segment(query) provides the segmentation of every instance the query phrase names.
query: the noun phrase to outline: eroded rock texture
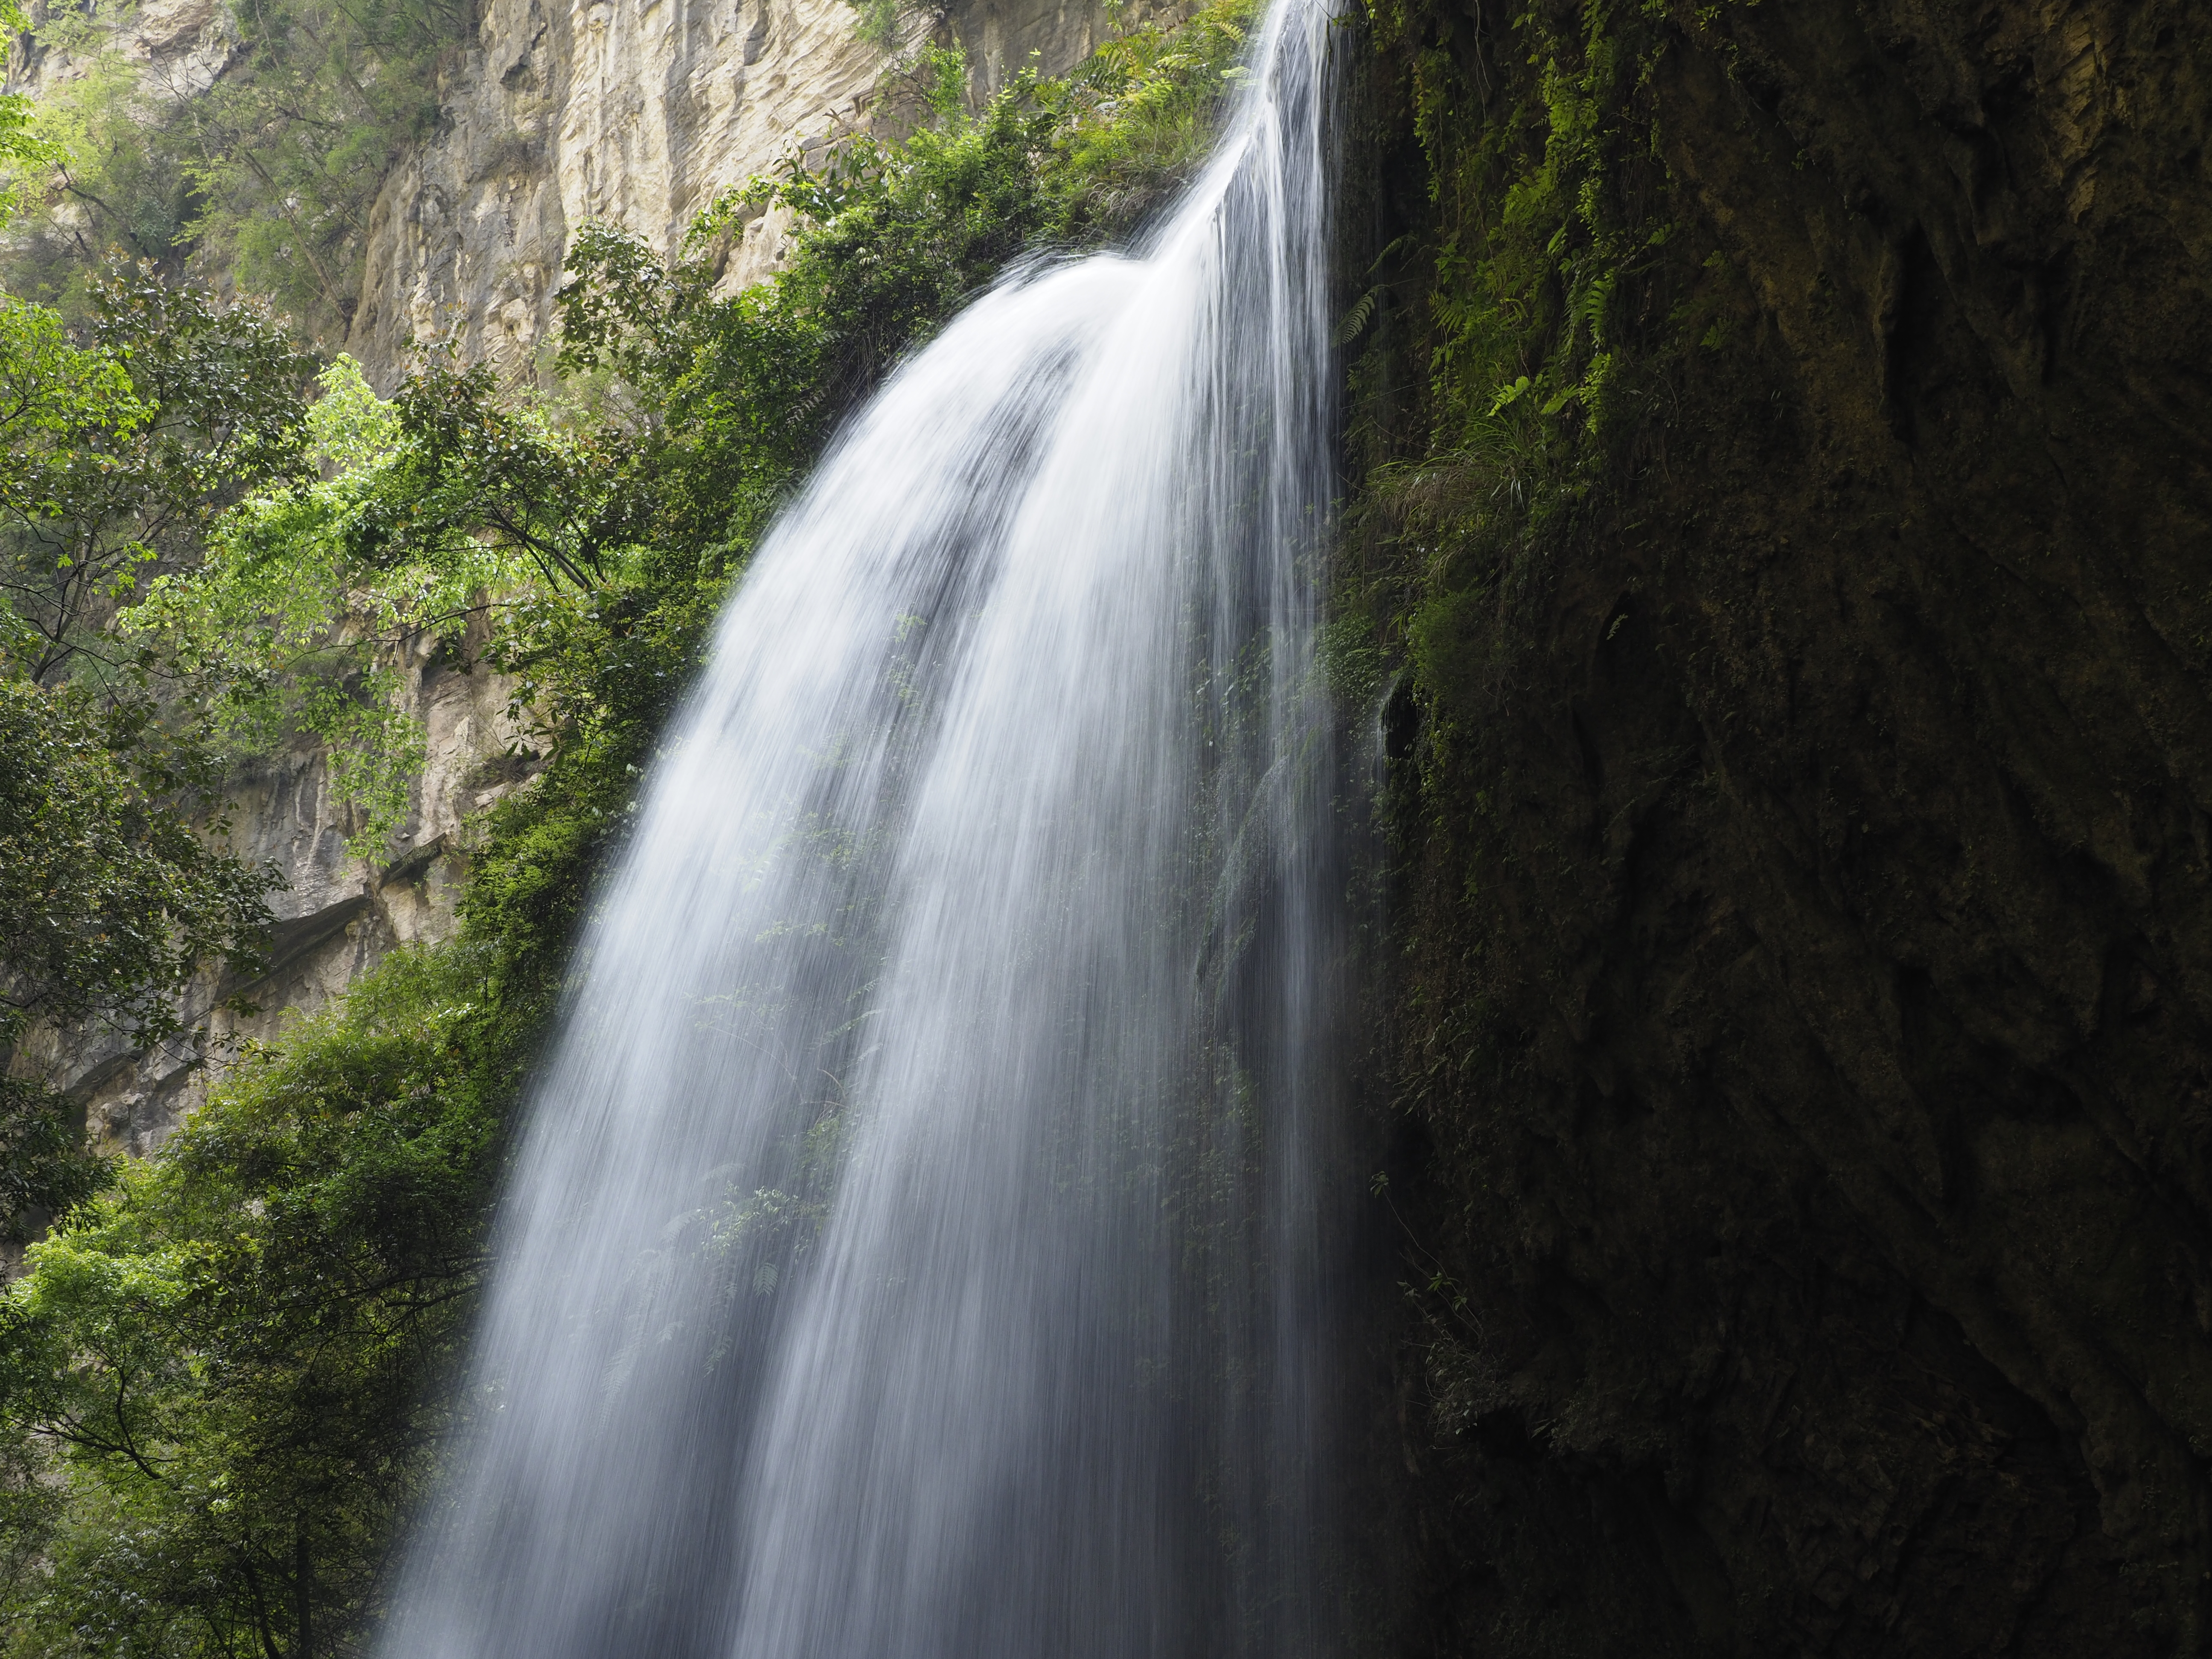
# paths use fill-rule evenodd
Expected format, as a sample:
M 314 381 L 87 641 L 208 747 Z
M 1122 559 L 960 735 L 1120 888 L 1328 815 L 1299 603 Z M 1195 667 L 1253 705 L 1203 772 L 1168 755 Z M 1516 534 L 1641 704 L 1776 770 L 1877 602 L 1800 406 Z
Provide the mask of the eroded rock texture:
M 547 361 L 562 258 L 572 231 L 595 218 L 623 224 L 672 253 L 691 221 L 725 189 L 774 169 L 787 155 L 873 126 L 884 99 L 900 100 L 900 65 L 935 35 L 967 50 L 975 94 L 985 95 L 1033 60 L 1044 74 L 1065 71 L 1103 34 L 1105 11 L 1085 0 L 968 0 L 939 12 L 907 12 L 889 46 L 865 40 L 848 0 L 488 0 L 471 46 L 442 92 L 442 130 L 389 179 L 371 216 L 366 276 L 347 345 L 383 384 L 398 378 L 412 341 L 458 339 L 465 353 L 521 374 Z M 725 283 L 737 287 L 772 272 L 781 259 L 786 224 L 780 212 L 754 218 L 732 251 Z M 1126 21 L 1190 9 L 1171 3 L 1129 5 Z
M 1561 562 L 1512 652 L 1470 665 L 1457 714 L 1480 726 L 1431 801 L 1457 830 L 1417 836 L 1400 902 L 1413 950 L 1391 1014 L 1401 1075 L 1426 1090 L 1417 1265 L 1447 1277 L 1401 1369 L 1401 1444 L 1425 1566 L 1417 1650 L 1492 1654 L 2153 1655 L 2212 1644 L 2212 201 L 2204 150 L 2212 13 L 2176 3 L 1777 0 L 1677 15 L 1653 85 L 1668 214 L 1721 255 L 1735 347 L 1687 374 L 1614 522 Z M 1473 35 L 1510 50 L 1506 12 L 1470 7 Z M 1389 724 L 1408 774 L 1423 734 L 1404 705 Z

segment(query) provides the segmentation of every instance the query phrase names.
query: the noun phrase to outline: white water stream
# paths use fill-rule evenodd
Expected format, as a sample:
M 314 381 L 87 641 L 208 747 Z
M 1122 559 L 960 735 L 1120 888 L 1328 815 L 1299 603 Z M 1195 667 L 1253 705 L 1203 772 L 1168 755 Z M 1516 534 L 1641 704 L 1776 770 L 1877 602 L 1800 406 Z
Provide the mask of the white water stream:
M 468 1436 L 404 1571 L 391 1659 L 1063 1659 L 1327 1651 L 1325 1508 L 1332 1383 L 1330 976 L 1339 956 L 1327 721 L 1312 684 L 1310 575 L 1330 493 L 1325 10 L 1312 0 L 1275 0 L 1216 156 L 1140 250 L 1016 274 L 959 317 L 857 416 L 757 556 L 645 793 L 637 831 L 584 945 L 580 983 L 532 1101 L 474 1358 Z

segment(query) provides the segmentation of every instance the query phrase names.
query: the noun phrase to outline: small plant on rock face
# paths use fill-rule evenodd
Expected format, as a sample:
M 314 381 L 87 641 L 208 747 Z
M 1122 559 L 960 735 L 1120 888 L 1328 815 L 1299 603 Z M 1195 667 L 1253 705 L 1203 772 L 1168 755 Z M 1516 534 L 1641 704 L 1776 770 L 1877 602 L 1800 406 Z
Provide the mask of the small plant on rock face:
M 861 38 L 887 51 L 896 46 L 901 21 L 897 0 L 849 0 L 856 13 L 855 29 Z
M 1376 259 L 1340 333 L 1352 353 L 1350 435 L 1362 482 L 1346 503 L 1342 611 L 1372 617 L 1393 660 L 1410 668 L 1411 696 L 1429 710 L 1429 747 L 1482 726 L 1459 705 L 1494 678 L 1488 636 L 1547 575 L 1550 549 L 1595 501 L 1650 393 L 1636 378 L 1649 372 L 1650 340 L 1673 328 L 1658 296 L 1670 282 L 1672 227 L 1641 206 L 1654 168 L 1648 88 L 1665 46 L 1650 11 L 1595 3 L 1565 13 L 1523 9 L 1510 15 L 1513 43 L 1528 73 L 1494 77 L 1485 57 L 1458 50 L 1460 23 L 1419 0 L 1370 0 L 1366 17 L 1422 157 L 1427 204 Z M 1413 422 L 1404 419 L 1407 382 L 1419 389 Z M 1503 15 L 1483 14 L 1476 28 L 1497 30 Z

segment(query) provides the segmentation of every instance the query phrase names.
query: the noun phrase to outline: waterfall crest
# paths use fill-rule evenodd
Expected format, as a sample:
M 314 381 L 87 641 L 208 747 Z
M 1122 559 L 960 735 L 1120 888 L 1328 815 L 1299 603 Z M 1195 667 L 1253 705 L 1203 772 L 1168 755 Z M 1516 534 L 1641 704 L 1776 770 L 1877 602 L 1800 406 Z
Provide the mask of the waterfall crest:
M 1325 1650 L 1320 1506 L 1331 1386 L 1332 977 L 1339 951 L 1328 729 L 1314 682 L 1312 578 L 1330 495 L 1325 11 L 1311 0 L 1275 0 L 1214 158 L 1140 250 L 1015 272 L 904 366 L 854 421 L 758 553 L 641 799 L 634 839 L 583 945 L 578 986 L 529 1107 L 470 1382 L 469 1433 L 410 1557 L 386 1651 L 397 1659 L 731 1655 L 753 1659 L 1020 1659 Z

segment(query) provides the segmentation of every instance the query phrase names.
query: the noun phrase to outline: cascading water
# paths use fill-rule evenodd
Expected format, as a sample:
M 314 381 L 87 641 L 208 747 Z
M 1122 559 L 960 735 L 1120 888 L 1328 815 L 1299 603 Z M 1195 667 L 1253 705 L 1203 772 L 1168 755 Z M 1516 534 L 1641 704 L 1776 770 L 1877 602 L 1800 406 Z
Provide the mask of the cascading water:
M 758 554 L 646 793 L 634 842 L 586 940 L 577 993 L 532 1105 L 474 1363 L 469 1434 L 410 1558 L 386 1651 L 397 1658 L 989 1659 L 1316 1651 L 1330 1647 L 1321 1595 L 1329 1359 L 1330 972 L 1337 957 L 1328 729 L 1312 684 L 1310 577 L 1330 483 L 1324 82 L 1328 17 L 1312 0 L 1276 0 L 1215 158 L 1138 257 L 1104 256 L 1012 276 L 903 368 L 849 428 Z

